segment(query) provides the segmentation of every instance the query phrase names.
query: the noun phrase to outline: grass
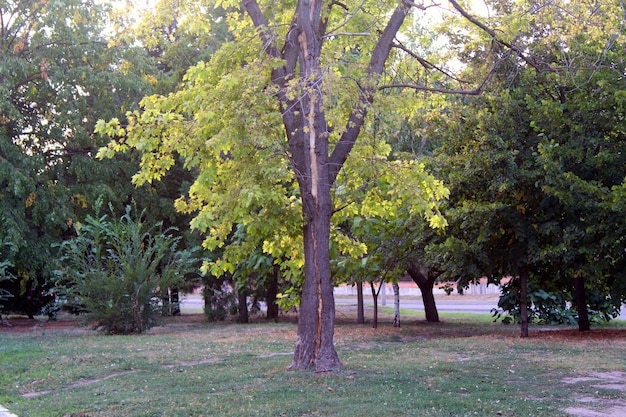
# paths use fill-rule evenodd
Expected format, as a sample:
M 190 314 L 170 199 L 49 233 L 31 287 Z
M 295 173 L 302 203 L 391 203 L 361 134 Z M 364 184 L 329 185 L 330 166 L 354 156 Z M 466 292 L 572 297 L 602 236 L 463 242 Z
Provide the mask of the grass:
M 346 319 L 337 325 L 335 342 L 344 366 L 340 372 L 326 375 L 287 371 L 296 333 L 295 323 L 256 323 L 247 325 L 194 323 L 173 323 L 141 336 L 105 336 L 78 330 L 46 331 L 45 327 L 26 333 L 0 333 L 0 404 L 22 417 L 79 416 L 421 416 L 566 416 L 566 408 L 580 405 L 576 399 L 585 398 L 585 406 L 601 411 L 609 404 L 620 404 L 623 392 L 584 380 L 568 383 L 573 378 L 604 373 L 618 376 L 626 367 L 626 324 L 622 322 L 607 330 L 579 336 L 574 332 L 549 332 L 533 327 L 531 339 L 517 338 L 518 327 L 492 323 L 489 316 L 448 314 L 442 314 L 443 323 L 429 324 L 406 315 L 402 328 L 392 328 L 384 314 L 379 329 L 355 325 Z

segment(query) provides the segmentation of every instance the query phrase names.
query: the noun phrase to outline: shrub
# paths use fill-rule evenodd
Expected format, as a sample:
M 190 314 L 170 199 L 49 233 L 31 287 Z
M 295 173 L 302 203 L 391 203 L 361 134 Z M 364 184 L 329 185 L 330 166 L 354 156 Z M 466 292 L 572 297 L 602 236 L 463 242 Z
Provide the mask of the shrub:
M 10 265 L 7 261 L 0 261 L 0 283 L 3 281 L 10 281 L 14 279 L 14 276 L 7 270 Z M 0 313 L 4 306 L 4 302 L 13 296 L 9 291 L 4 288 L 0 287 Z
M 176 250 L 179 239 L 171 235 L 173 230 L 159 231 L 157 226 L 149 228 L 142 221 L 131 216 L 131 208 L 127 206 L 126 213 L 118 220 L 109 220 L 108 216 L 87 217 L 85 223 L 77 227 L 78 236 L 62 245 L 62 262 L 65 268 L 58 272 L 60 278 L 57 292 L 60 296 L 59 301 L 68 307 L 84 314 L 85 321 L 108 334 L 121 334 L 140 333 L 152 327 L 162 312 L 168 288 L 182 286 L 185 274 L 191 266 L 191 256 L 189 252 Z

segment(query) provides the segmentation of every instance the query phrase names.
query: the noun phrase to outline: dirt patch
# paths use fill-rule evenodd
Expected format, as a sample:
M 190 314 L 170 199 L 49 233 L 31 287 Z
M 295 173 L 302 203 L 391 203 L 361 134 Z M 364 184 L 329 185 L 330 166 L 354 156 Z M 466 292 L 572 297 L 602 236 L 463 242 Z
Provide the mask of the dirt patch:
M 614 329 L 604 328 L 606 329 L 594 329 L 582 332 L 576 329 L 562 329 L 554 330 L 550 329 L 530 332 L 529 337 L 537 339 L 538 338 L 557 341 L 560 340 L 566 341 L 575 340 L 589 340 L 593 341 L 598 340 L 626 340 L 626 328 Z
M 193 361 L 188 361 L 176 362 L 172 364 L 162 366 L 166 369 L 168 369 L 190 367 L 206 364 L 212 364 L 220 362 L 220 359 L 214 358 L 210 359 Z
M 576 401 L 585 405 L 566 408 L 564 411 L 575 417 L 622 417 L 626 416 L 626 399 L 618 399 L 608 400 L 604 398 L 588 397 L 582 397 Z M 562 379 L 562 382 L 566 384 L 586 384 L 593 388 L 608 390 L 616 390 L 626 392 L 626 372 L 618 371 L 610 372 L 594 372 L 584 375 Z
M 87 386 L 96 383 L 112 378 L 129 374 L 139 372 L 139 370 L 131 370 L 127 371 L 123 371 L 111 374 L 98 378 L 82 380 L 76 382 L 66 386 L 62 389 L 70 389 Z M 31 398 L 40 396 L 48 394 L 52 392 L 52 390 L 48 390 L 44 391 L 30 392 L 21 394 L 22 397 L 27 398 Z
M 604 409 L 601 411 L 594 411 L 584 407 L 573 407 L 565 409 L 565 412 L 573 416 L 578 417 L 622 417 L 626 416 L 626 404 L 621 406 L 617 406 Z
M 78 318 L 74 316 L 63 316 L 56 320 L 51 320 L 39 318 L 31 319 L 23 317 L 17 317 L 4 319 L 0 325 L 0 333 L 30 333 L 53 332 L 78 333 L 91 333 L 94 331 L 89 328 L 80 326 Z

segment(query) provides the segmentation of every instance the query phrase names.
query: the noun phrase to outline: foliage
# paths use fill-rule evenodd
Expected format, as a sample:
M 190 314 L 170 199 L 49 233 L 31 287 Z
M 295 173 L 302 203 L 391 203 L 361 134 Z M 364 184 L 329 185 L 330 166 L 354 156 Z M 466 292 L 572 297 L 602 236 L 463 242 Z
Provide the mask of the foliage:
M 431 112 L 431 122 L 420 130 L 435 142 L 435 164 L 451 189 L 450 208 L 444 211 L 450 223 L 449 236 L 445 241 L 431 246 L 448 278 L 466 280 L 486 276 L 498 282 L 501 277 L 513 276 L 512 284 L 504 287 L 503 305 L 519 313 L 520 294 L 520 271 L 529 270 L 531 288 L 528 301 L 548 315 L 535 311 L 549 321 L 570 320 L 571 312 L 562 313 L 564 318 L 550 317 L 547 311 L 551 307 L 562 309 L 566 299 L 572 301 L 571 291 L 574 279 L 584 277 L 589 295 L 588 304 L 597 317 L 610 318 L 625 299 L 620 293 L 623 250 L 622 241 L 623 219 L 610 193 L 623 183 L 624 150 L 623 145 L 624 120 L 621 103 L 623 63 L 619 55 L 622 51 L 623 27 L 618 21 L 623 14 L 616 3 L 608 2 L 597 8 L 590 8 L 583 1 L 559 3 L 559 7 L 542 6 L 528 15 L 518 4 L 498 3 L 493 19 L 502 23 L 504 32 L 511 21 L 523 28 L 517 40 L 526 52 L 512 56 L 504 56 L 484 96 L 459 100 L 448 100 Z M 468 58 L 467 65 L 471 67 L 475 61 Z
M 211 1 L 202 0 L 181 2 L 173 0 L 161 0 L 145 5 L 130 1 L 118 3 L 112 11 L 113 32 L 109 44 L 119 47 L 125 45 L 139 45 L 141 50 L 146 52 L 147 60 L 158 69 L 158 74 L 145 74 L 147 80 L 158 94 L 167 94 L 175 89 L 189 68 L 199 62 L 208 60 L 215 51 L 226 41 L 231 38 L 227 28 L 226 10 L 217 6 Z M 127 62 L 128 70 L 139 69 L 137 63 Z
M 449 191 L 442 182 L 428 173 L 424 164 L 405 154 L 391 154 L 390 146 L 381 142 L 369 158 L 362 155 L 358 148 L 351 156 L 338 180 L 340 185 L 336 191 L 336 198 L 342 208 L 334 217 L 333 239 L 336 247 L 334 262 L 336 275 L 346 281 L 376 282 L 382 280 L 388 282 L 397 281 L 405 275 L 411 261 L 420 255 L 420 248 L 415 245 L 415 241 L 430 229 L 441 231 L 447 226 L 447 222 L 440 212 L 440 203 L 448 197 Z M 372 159 L 379 162 L 373 164 Z
M 143 75 L 155 72 L 140 49 L 131 47 L 110 48 L 105 35 L 109 8 L 101 2 L 86 0 L 61 0 L 57 1 L 0 1 L 0 225 L 0 240 L 4 244 L 0 261 L 10 263 L 9 271 L 16 277 L 12 290 L 14 303 L 22 302 L 28 293 L 45 292 L 56 266 L 57 254 L 52 246 L 73 235 L 76 221 L 92 212 L 97 198 L 102 196 L 120 209 L 136 195 L 138 201 L 150 200 L 151 190 L 135 191 L 128 179 L 137 166 L 133 156 L 103 163 L 92 158 L 98 147 L 104 145 L 103 138 L 93 134 L 94 123 L 100 117 L 108 118 L 135 107 L 140 98 L 152 90 Z
M 176 250 L 180 239 L 172 236 L 171 230 L 159 231 L 154 227 L 148 227 L 137 216 L 132 214 L 130 206 L 119 220 L 109 220 L 105 214 L 99 217 L 88 216 L 84 224 L 80 225 L 77 237 L 62 244 L 64 268 L 59 271 L 59 286 L 60 302 L 66 306 L 78 309 L 93 326 L 109 334 L 141 333 L 154 325 L 168 299 L 166 295 L 168 289 L 183 286 L 185 274 L 190 270 L 192 259 L 190 252 Z
M 0 262 L 0 282 L 5 281 L 14 280 L 15 278 L 11 273 L 6 270 L 11 265 L 6 262 Z M 4 302 L 13 296 L 10 292 L 3 288 L 0 288 L 0 313 L 4 306 Z

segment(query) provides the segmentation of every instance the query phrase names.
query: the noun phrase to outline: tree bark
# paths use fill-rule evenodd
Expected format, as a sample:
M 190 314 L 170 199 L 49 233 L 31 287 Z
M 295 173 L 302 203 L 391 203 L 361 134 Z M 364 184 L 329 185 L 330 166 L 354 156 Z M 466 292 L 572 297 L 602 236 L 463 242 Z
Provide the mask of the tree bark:
M 272 273 L 272 275 L 267 287 L 266 298 L 267 309 L 266 314 L 266 318 L 269 319 L 277 320 L 279 315 L 279 308 L 277 302 L 278 286 L 279 272 L 279 268 L 275 267 Z
M 365 324 L 364 311 L 363 288 L 363 283 L 360 281 L 356 283 L 357 287 L 357 324 Z
M 522 267 L 520 270 L 520 335 L 523 339 L 529 336 L 528 308 L 528 293 L 527 289 L 528 283 L 528 271 L 527 267 Z
M 334 334 L 335 308 L 333 288 L 330 278 L 330 222 L 331 212 L 329 204 L 325 210 L 320 206 L 319 211 L 326 211 L 326 215 L 309 218 L 309 222 L 304 227 L 305 280 L 301 297 L 300 310 L 298 326 L 298 333 L 293 360 L 290 369 L 308 369 L 313 368 L 318 372 L 325 372 L 339 369 L 341 364 L 335 349 L 333 340 Z M 330 189 L 328 189 L 327 197 L 330 201 Z
M 409 275 L 418 286 L 422 294 L 425 314 L 427 322 L 440 322 L 439 317 L 433 292 L 434 286 L 437 276 L 433 274 L 429 274 L 427 269 L 419 266 L 415 264 L 411 264 L 407 271 Z
M 394 295 L 394 314 L 393 327 L 400 327 L 400 294 L 399 285 L 396 281 L 391 284 L 393 285 Z
M 590 331 L 590 326 L 586 296 L 584 278 L 578 274 L 578 270 L 574 281 L 575 285 L 575 297 L 578 314 L 578 323 L 579 331 Z
M 378 291 L 376 291 L 375 286 L 373 282 L 370 282 L 370 284 L 374 306 L 373 307 L 373 323 L 372 327 L 376 329 L 378 324 Z
M 249 323 L 249 312 L 247 302 L 247 296 L 246 291 L 242 290 L 237 292 L 238 302 L 238 316 L 237 323 Z

